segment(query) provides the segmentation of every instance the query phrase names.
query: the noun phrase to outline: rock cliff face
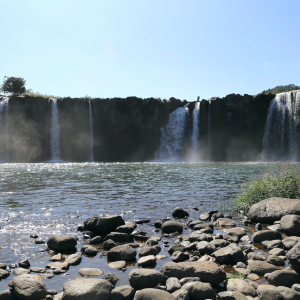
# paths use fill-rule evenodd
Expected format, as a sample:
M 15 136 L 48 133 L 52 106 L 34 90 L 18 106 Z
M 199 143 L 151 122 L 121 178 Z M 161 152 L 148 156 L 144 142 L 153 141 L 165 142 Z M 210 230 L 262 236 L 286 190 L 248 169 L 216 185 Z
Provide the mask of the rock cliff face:
M 67 98 L 57 100 L 60 135 L 60 159 L 64 161 L 84 162 L 91 160 L 91 132 L 90 121 L 92 116 L 93 148 L 94 161 L 105 162 L 116 162 L 145 161 L 152 160 L 160 144 L 161 134 L 161 128 L 167 124 L 170 113 L 183 106 L 188 102 L 172 98 L 168 101 L 151 98 L 147 99 L 129 97 L 127 98 L 99 99 Z M 221 161 L 259 161 L 262 150 L 262 143 L 269 105 L 274 95 L 244 96 L 232 94 L 225 97 L 200 101 L 199 128 L 199 148 L 202 160 Z M 12 162 L 38 162 L 51 160 L 51 128 L 52 112 L 51 99 L 30 97 L 11 97 L 9 101 L 7 118 L 4 110 L 0 111 L 0 160 Z M 188 153 L 195 124 L 193 120 L 194 103 L 188 103 L 188 114 L 186 120 L 183 143 L 183 149 Z

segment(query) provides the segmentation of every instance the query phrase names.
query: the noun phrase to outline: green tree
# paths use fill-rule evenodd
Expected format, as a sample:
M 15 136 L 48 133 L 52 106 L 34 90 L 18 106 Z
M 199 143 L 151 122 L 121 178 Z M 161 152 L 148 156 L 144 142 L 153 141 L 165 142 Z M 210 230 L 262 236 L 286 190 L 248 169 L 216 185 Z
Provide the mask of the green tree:
M 25 86 L 26 80 L 20 77 L 7 77 L 4 81 L 2 87 L 1 85 L 1 90 L 5 93 L 9 93 L 12 95 L 20 95 L 26 92 L 26 90 Z

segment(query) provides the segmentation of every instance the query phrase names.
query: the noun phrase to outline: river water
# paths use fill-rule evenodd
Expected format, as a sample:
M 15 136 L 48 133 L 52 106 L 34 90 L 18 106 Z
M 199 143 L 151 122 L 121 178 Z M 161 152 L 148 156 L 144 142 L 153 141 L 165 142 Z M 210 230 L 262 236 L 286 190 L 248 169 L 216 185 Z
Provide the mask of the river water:
M 276 168 L 275 164 L 257 163 L 102 163 L 41 163 L 37 164 L 0 164 L 0 261 L 9 264 L 16 263 L 23 259 L 28 259 L 33 267 L 45 267 L 49 262 L 49 253 L 45 250 L 47 245 L 37 245 L 29 235 L 36 233 L 40 240 L 46 241 L 52 234 L 69 234 L 78 237 L 78 252 L 84 243 L 83 234 L 77 231 L 77 227 L 87 218 L 104 214 L 121 214 L 126 221 L 147 218 L 151 219 L 150 224 L 138 225 L 138 230 L 146 230 L 152 235 L 161 233 L 154 233 L 154 222 L 164 217 L 170 217 L 174 208 L 179 206 L 189 211 L 191 218 L 197 220 L 200 214 L 213 209 L 231 213 L 232 197 L 238 192 L 240 187 L 245 181 L 255 178 L 269 169 Z M 106 259 L 98 256 L 91 259 L 85 257 L 79 267 L 71 267 L 67 274 L 45 280 L 48 289 L 61 289 L 65 281 L 79 276 L 78 269 L 85 267 L 95 267 L 100 268 L 106 273 L 113 272 L 106 263 Z M 128 273 L 134 266 L 127 268 L 127 272 L 118 275 L 114 272 L 120 279 L 118 285 L 127 284 Z M 7 289 L 7 284 L 13 278 L 13 274 L 0 282 L 0 291 Z M 300 169 L 300 164 L 293 164 L 293 168 Z M 167 261 L 158 262 L 158 267 Z M 167 252 L 163 249 L 162 254 Z

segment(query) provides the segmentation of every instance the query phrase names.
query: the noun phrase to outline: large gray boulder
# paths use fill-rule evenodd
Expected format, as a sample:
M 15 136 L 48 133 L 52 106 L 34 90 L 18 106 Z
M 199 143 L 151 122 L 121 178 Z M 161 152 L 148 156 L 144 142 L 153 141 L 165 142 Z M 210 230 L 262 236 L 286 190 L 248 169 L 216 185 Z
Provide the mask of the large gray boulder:
M 273 272 L 277 270 L 277 267 L 265 261 L 255 260 L 248 260 L 248 264 L 247 269 L 248 269 L 252 272 L 258 274 L 264 274 Z
M 286 255 L 288 259 L 289 264 L 294 270 L 299 271 L 300 271 L 300 240 L 299 242 L 287 252 Z
M 145 288 L 145 289 L 137 291 L 134 297 L 134 300 L 177 300 L 172 295 L 165 291 L 157 289 L 149 288 Z
M 256 297 L 257 295 L 255 288 L 248 282 L 246 280 L 240 279 L 229 279 L 227 283 L 227 290 L 230 291 L 234 291 L 239 292 L 247 296 Z
M 201 300 L 210 299 L 214 298 L 215 293 L 212 287 L 209 283 L 205 283 L 197 281 L 195 282 L 186 283 L 182 288 L 186 289 L 189 293 L 189 299 L 192 300 Z
M 239 247 L 235 244 L 230 244 L 229 246 L 222 248 L 212 253 L 212 256 L 216 258 L 217 262 L 221 264 L 227 264 L 232 265 L 237 263 L 240 261 L 244 261 L 247 259 L 246 258 L 241 248 Z
M 280 222 L 281 228 L 281 230 L 285 233 L 290 236 L 300 236 L 300 216 L 298 215 L 287 215 L 282 217 Z
M 111 291 L 113 288 L 112 284 L 106 280 L 102 279 L 79 278 L 77 279 L 68 281 L 64 284 L 63 289 L 63 300 L 87 300 L 85 299 L 94 300 L 106 300 L 110 299 Z
M 288 215 L 293 214 L 300 215 L 300 200 L 296 199 L 280 198 L 276 197 L 272 198 L 266 199 L 253 205 L 250 209 L 248 215 L 249 219 L 257 223 L 272 224 L 276 221 L 281 219 L 284 215 Z
M 288 288 L 283 286 L 279 286 L 275 289 L 278 291 L 279 291 L 281 295 L 282 295 L 284 300 L 299 300 L 300 298 L 300 293 L 290 288 Z
M 17 297 L 23 300 L 40 300 L 45 299 L 45 298 L 47 294 L 47 289 L 41 277 L 38 275 L 23 274 L 14 278 L 11 283 L 11 288 L 12 286 L 13 291 Z
M 300 237 L 295 236 L 292 236 L 288 237 L 282 240 L 283 245 L 285 250 L 289 250 L 294 247 L 297 243 L 298 242 L 300 241 Z
M 129 274 L 129 282 L 132 287 L 137 290 L 156 287 L 159 283 L 164 283 L 166 280 L 165 276 L 161 273 L 153 269 L 133 269 Z
M 125 225 L 125 223 L 121 216 L 106 216 L 102 217 L 98 217 L 88 218 L 88 219 L 84 221 L 84 230 L 92 231 L 92 232 L 97 234 L 101 236 L 103 236 L 113 231 L 115 231 L 116 228 L 120 226 Z
M 63 252 L 71 250 L 75 248 L 77 244 L 77 242 L 75 238 L 71 236 L 61 235 L 54 235 L 48 240 L 47 244 L 49 248 L 57 252 Z
M 171 277 L 175 277 L 179 279 L 185 278 L 188 277 L 193 277 L 194 275 L 194 268 L 186 263 L 181 263 L 167 262 L 169 263 L 165 263 L 162 268 L 161 271 L 162 274 L 169 278 Z
M 104 241 L 111 240 L 117 243 L 129 243 L 133 242 L 133 238 L 128 234 L 127 233 L 115 232 L 110 232 L 104 239 Z
M 168 221 L 163 223 L 161 228 L 163 232 L 168 233 L 178 232 L 182 232 L 183 230 L 183 225 L 181 223 L 174 221 Z
M 129 222 L 124 225 L 120 226 L 115 229 L 116 232 L 118 232 L 130 234 L 134 231 L 137 226 L 137 224 L 132 222 Z
M 114 247 L 108 251 L 107 256 L 107 258 L 111 261 L 120 261 L 122 260 L 127 261 L 134 260 L 137 254 L 135 249 L 126 244 L 124 245 L 122 245 Z
M 271 273 L 268 277 L 268 280 L 269 284 L 276 286 L 281 286 L 292 287 L 293 284 L 300 284 L 300 273 L 296 272 L 297 271 L 290 269 L 292 268 L 284 268 L 286 269 L 278 270 L 276 271 Z
M 10 290 L 7 290 L 0 292 L 0 300 L 19 300 L 19 298 Z
M 253 236 L 253 242 L 256 243 L 261 243 L 264 241 L 282 240 L 282 236 L 281 235 L 278 231 L 266 230 L 256 232 Z
M 131 286 L 127 285 L 123 286 L 116 287 L 116 288 L 112 290 L 111 295 L 111 299 L 114 300 L 132 300 L 134 296 L 135 292 L 135 291 Z

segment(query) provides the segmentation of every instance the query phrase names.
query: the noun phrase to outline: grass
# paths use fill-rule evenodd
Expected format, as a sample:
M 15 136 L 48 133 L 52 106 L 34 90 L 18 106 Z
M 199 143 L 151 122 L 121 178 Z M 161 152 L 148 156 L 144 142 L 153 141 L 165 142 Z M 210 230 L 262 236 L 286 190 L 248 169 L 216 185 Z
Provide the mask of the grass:
M 228 279 L 244 279 L 248 276 L 239 272 L 235 271 L 235 272 L 234 274 L 230 274 L 227 278 Z
M 294 199 L 300 199 L 300 175 L 299 171 L 293 169 L 292 164 L 282 164 L 284 165 L 277 164 L 276 170 L 270 170 L 265 174 L 255 180 L 250 181 L 241 187 L 241 192 L 233 199 L 236 209 L 244 213 L 247 213 L 252 205 L 266 199 L 273 197 L 278 197 Z

